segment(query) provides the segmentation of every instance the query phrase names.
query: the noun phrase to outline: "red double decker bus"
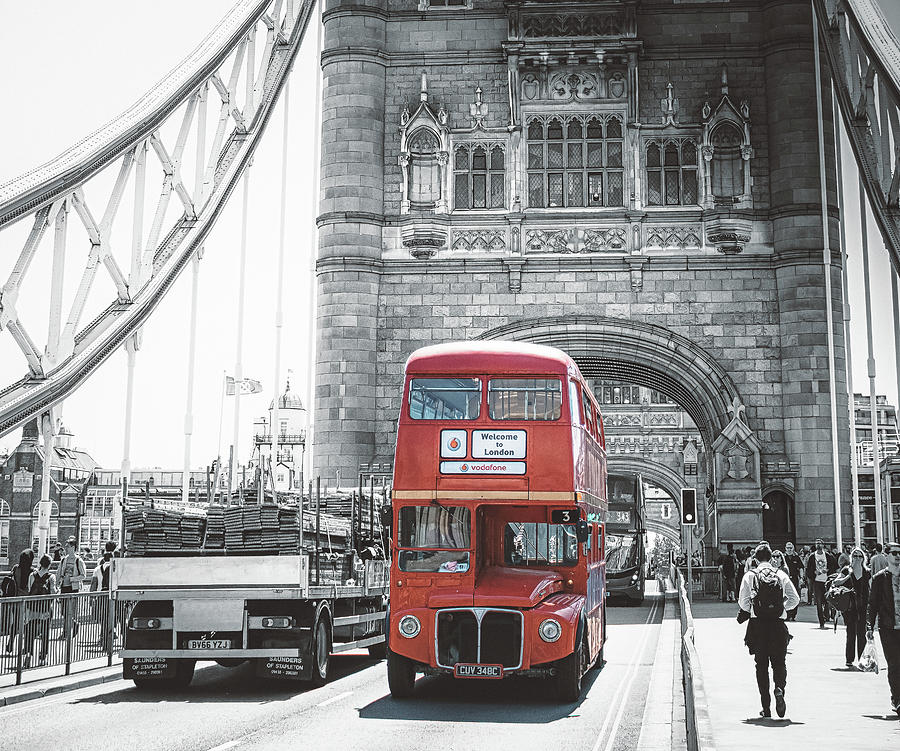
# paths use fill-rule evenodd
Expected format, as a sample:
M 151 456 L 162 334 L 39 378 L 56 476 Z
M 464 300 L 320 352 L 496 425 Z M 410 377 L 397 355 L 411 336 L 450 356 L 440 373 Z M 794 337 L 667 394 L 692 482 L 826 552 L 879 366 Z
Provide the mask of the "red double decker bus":
M 403 401 L 397 434 L 391 514 L 392 557 L 388 625 L 388 680 L 393 697 L 411 696 L 417 672 L 467 678 L 540 677 L 554 680 L 560 700 L 575 701 L 580 694 L 583 674 L 592 666 L 601 664 L 606 633 L 604 539 L 606 512 L 606 456 L 602 421 L 598 407 L 574 361 L 563 352 L 546 346 L 506 342 L 465 342 L 425 347 L 412 354 L 406 364 Z

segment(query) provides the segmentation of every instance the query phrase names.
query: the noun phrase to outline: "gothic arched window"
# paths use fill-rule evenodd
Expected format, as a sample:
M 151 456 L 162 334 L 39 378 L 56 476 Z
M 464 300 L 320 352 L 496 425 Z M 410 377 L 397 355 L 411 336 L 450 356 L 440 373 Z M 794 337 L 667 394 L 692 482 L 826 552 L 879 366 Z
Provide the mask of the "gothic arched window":
M 0 559 L 9 559 L 10 508 L 9 504 L 4 500 L 0 498 Z
M 647 142 L 645 154 L 645 166 L 647 177 L 647 206 L 657 206 L 689 205 L 698 203 L 697 150 L 695 143 L 687 138 L 678 140 L 655 140 Z
M 440 173 L 438 159 L 439 143 L 437 135 L 425 127 L 413 134 L 409 141 L 410 167 L 410 175 L 409 198 L 412 208 L 419 209 L 433 209 L 440 199 Z
M 499 144 L 459 144 L 454 151 L 454 209 L 468 209 L 503 208 L 505 204 L 505 157 L 503 149 Z
M 711 191 L 714 198 L 735 198 L 744 194 L 744 167 L 741 149 L 743 138 L 741 131 L 730 122 L 722 122 L 710 133 L 710 144 L 713 149 L 712 159 L 710 165 Z
M 618 115 L 604 116 L 565 115 L 552 117 L 544 123 L 538 118 L 532 118 L 527 126 L 528 207 L 535 208 L 624 206 L 623 135 L 622 121 Z

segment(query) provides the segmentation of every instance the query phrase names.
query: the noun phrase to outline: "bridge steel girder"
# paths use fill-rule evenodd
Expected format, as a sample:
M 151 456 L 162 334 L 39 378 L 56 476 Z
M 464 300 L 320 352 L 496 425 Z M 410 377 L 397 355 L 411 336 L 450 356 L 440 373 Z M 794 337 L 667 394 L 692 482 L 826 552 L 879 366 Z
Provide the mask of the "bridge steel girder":
M 190 260 L 199 252 L 256 149 L 298 53 L 315 7 L 315 0 L 305 0 L 299 9 L 281 0 L 242 0 L 216 29 L 171 74 L 121 116 L 52 161 L 0 186 L 0 228 L 33 214 L 36 224 L 8 282 L 0 294 L 0 323 L 13 335 L 29 362 L 31 374 L 0 390 L 0 437 L 61 402 L 82 384 L 110 355 L 135 335 L 160 303 Z M 14 307 L 20 284 L 54 207 L 71 199 L 84 224 L 93 248 L 60 344 L 69 344 L 54 352 L 57 343 L 51 335 L 47 351 L 58 358 L 33 362 L 38 351 L 17 319 Z M 148 142 L 160 157 L 165 177 L 149 239 L 137 243 L 128 284 L 112 258 L 103 231 L 110 225 L 135 158 L 141 174 Z M 216 134 L 209 151 L 203 179 L 197 179 L 196 194 L 191 198 L 178 173 L 188 126 L 211 81 L 231 55 L 235 60 Z M 123 159 L 120 176 L 100 223 L 95 222 L 83 200 L 82 186 L 117 158 Z M 92 322 L 75 332 L 97 262 L 106 264 L 116 288 L 116 297 Z M 159 140 L 159 128 L 182 104 L 186 107 L 174 151 L 166 151 Z M 261 23 L 270 38 L 261 61 L 244 55 Z M 249 89 L 239 118 L 235 117 L 238 74 L 246 58 Z M 173 190 L 184 205 L 184 213 L 171 226 L 163 225 L 166 205 Z M 229 117 L 236 124 L 228 129 Z M 144 187 L 136 182 L 136 192 Z
M 900 274 L 900 46 L 874 0 L 813 0 L 817 25 L 823 44 L 844 125 L 875 220 L 880 230 L 895 273 Z

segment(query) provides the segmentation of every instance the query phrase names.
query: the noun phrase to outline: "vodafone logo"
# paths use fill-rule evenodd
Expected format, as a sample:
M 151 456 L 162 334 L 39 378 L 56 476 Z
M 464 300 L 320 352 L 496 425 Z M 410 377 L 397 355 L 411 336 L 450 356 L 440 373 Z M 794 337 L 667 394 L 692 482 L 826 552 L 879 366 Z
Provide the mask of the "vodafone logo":
M 461 472 L 467 472 L 469 468 L 467 464 L 466 463 L 462 463 L 464 464 L 461 464 L 460 469 Z
M 458 429 L 445 429 L 441 431 L 440 444 L 440 454 L 441 458 L 463 460 L 467 458 L 468 439 L 468 434 L 466 430 Z

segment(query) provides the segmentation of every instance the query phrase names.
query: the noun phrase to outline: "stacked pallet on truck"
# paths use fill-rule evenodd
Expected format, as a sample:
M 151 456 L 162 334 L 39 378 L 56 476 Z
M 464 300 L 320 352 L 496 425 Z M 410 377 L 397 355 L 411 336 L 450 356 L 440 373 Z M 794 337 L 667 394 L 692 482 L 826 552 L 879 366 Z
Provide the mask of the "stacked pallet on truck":
M 172 552 L 196 551 L 200 549 L 203 534 L 204 518 L 195 512 L 189 513 L 153 508 L 146 506 L 138 506 L 125 510 L 125 521 L 128 552 L 133 555 L 149 555 Z
M 220 505 L 210 505 L 207 510 L 205 539 L 203 545 L 204 548 L 213 550 L 222 549 L 225 544 L 225 509 Z

